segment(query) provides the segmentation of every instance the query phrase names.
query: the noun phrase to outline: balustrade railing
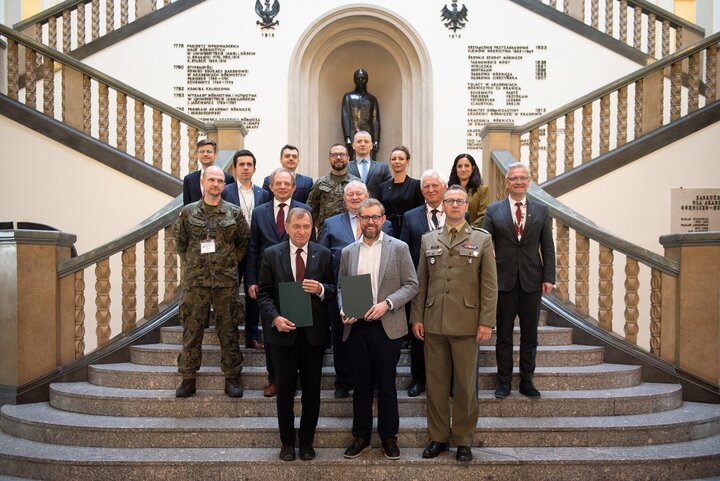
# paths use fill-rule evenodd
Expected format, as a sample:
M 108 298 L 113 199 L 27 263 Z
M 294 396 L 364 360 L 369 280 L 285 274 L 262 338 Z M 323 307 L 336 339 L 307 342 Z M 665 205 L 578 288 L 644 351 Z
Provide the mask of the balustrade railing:
M 68 308 L 68 315 L 74 315 L 75 335 L 75 355 L 77 359 L 84 356 L 88 342 L 103 348 L 116 333 L 112 332 L 113 318 L 120 319 L 120 333 L 129 332 L 159 312 L 162 304 L 173 301 L 178 296 L 178 261 L 173 234 L 173 225 L 182 207 L 181 197 L 178 197 L 150 218 L 144 221 L 128 234 L 82 255 L 62 262 L 58 267 L 58 276 L 62 292 L 72 292 L 74 303 L 71 314 Z M 95 311 L 95 338 L 87 338 L 86 314 Z M 93 285 L 87 278 L 94 279 L 94 292 L 86 292 L 87 285 Z M 85 303 L 94 296 L 95 309 Z M 113 300 L 117 301 L 120 297 L 119 309 L 113 307 Z M 138 319 L 138 306 L 142 306 L 142 316 Z M 138 264 L 138 259 L 143 259 L 143 264 Z
M 5 26 L 0 24 L 0 34 L 7 39 L 7 89 L 9 97 L 77 129 L 101 141 L 178 178 L 197 168 L 195 146 L 199 137 L 206 136 L 217 139 L 218 131 L 214 124 L 204 123 L 170 106 L 156 100 L 66 55 L 56 51 Z M 187 160 L 186 165 L 180 165 L 183 158 Z
M 704 37 L 703 29 L 649 2 L 641 0 L 538 0 L 543 3 L 571 16 L 627 45 L 639 50 L 653 58 L 663 58 L 686 46 L 696 42 Z
M 717 66 L 720 37 L 718 33 L 692 46 L 688 47 L 597 90 L 573 102 L 524 125 L 511 130 L 521 138 L 521 160 L 529 165 L 534 183 L 541 183 L 576 167 L 718 100 L 718 80 L 720 76 Z
M 546 205 L 555 224 L 556 270 L 556 282 L 554 295 L 561 300 L 573 302 L 575 311 L 582 317 L 595 319 L 598 326 L 609 332 L 617 332 L 629 342 L 637 345 L 656 355 L 661 356 L 663 310 L 674 312 L 675 306 L 662 306 L 663 285 L 670 286 L 676 283 L 679 272 L 679 263 L 619 238 L 558 201 L 533 183 L 528 191 L 528 197 Z M 517 160 L 507 151 L 493 150 L 492 157 L 497 174 L 504 176 L 508 166 Z M 616 271 L 622 273 L 619 280 L 615 275 Z
M 51 7 L 36 15 L 14 25 L 15 30 L 21 31 L 35 40 L 56 50 L 68 53 L 118 29 L 153 11 L 171 4 L 175 0 L 68 0 Z

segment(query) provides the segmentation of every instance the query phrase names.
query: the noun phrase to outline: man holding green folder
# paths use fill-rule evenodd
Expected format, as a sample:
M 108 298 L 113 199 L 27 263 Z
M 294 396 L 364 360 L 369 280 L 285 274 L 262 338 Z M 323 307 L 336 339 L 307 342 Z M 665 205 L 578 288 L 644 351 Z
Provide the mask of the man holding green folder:
M 407 244 L 382 232 L 382 227 L 386 219 L 383 206 L 378 200 L 370 198 L 361 203 L 358 211 L 362 235 L 357 241 L 342 250 L 339 275 L 341 292 L 338 298 L 344 325 L 343 342 L 347 344 L 349 357 L 352 361 L 351 373 L 355 384 L 353 398 L 353 443 L 344 453 L 345 458 L 356 458 L 370 449 L 370 439 L 372 430 L 374 386 L 378 385 L 378 433 L 382 442 L 382 449 L 387 459 L 399 459 L 400 453 L 397 442 L 399 427 L 396 381 L 396 366 L 399 359 L 402 339 L 408 332 L 404 305 L 412 300 L 418 291 L 417 277 Z M 365 306 L 351 306 L 359 299 L 365 299 Z M 356 280 L 362 276 L 366 276 L 365 286 Z
M 302 412 L 298 434 L 300 459 L 309 461 L 315 457 L 313 442 L 320 409 L 320 384 L 324 352 L 330 341 L 330 332 L 326 302 L 335 295 L 330 251 L 325 247 L 310 241 L 313 225 L 311 214 L 303 208 L 293 208 L 288 211 L 284 227 L 290 239 L 264 249 L 260 266 L 257 297 L 260 310 L 265 342 L 271 359 L 275 367 L 276 400 L 278 421 L 282 446 L 279 456 L 282 461 L 295 460 L 294 397 L 296 392 L 298 372 L 302 386 Z

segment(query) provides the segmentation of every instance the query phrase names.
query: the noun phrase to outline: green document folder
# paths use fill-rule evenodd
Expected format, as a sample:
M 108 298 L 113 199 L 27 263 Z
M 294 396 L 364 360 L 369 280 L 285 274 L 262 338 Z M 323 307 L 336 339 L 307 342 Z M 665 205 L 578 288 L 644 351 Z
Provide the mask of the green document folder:
M 362 274 L 364 275 L 350 276 L 341 278 L 340 283 L 342 294 L 343 309 L 345 317 L 353 317 L 358 319 L 362 319 L 373 304 L 372 290 L 370 274 Z
M 283 282 L 278 284 L 279 288 L 280 314 L 291 321 L 298 327 L 312 327 L 313 323 L 311 299 L 311 295 L 303 290 L 302 286 L 302 282 Z

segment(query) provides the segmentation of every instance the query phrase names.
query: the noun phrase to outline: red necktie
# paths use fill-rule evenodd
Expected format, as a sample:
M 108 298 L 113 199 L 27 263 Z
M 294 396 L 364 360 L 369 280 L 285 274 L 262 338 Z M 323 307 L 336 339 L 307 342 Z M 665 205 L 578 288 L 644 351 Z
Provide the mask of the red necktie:
M 285 218 L 284 207 L 287 205 L 284 203 L 280 203 L 278 213 L 276 219 L 276 225 L 278 237 L 282 237 L 282 236 L 285 231 Z
M 515 215 L 516 220 L 515 227 L 516 234 L 518 238 L 522 235 L 523 231 L 522 218 L 523 220 L 522 209 L 521 211 L 522 203 L 517 201 L 515 204 L 516 208 Z
M 296 265 L 296 281 L 300 282 L 304 280 L 305 270 L 305 264 L 302 255 L 303 249 L 296 249 L 296 260 L 295 258 Z

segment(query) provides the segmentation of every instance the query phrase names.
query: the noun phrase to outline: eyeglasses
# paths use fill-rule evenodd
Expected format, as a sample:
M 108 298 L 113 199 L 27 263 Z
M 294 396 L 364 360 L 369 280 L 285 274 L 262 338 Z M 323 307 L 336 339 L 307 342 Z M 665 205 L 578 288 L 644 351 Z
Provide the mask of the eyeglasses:
M 333 153 L 331 152 L 329 156 L 331 158 L 344 158 L 348 156 L 348 154 L 344 153 Z
M 509 180 L 511 182 L 519 182 L 517 181 L 523 182 L 527 182 L 529 179 L 529 177 L 525 176 L 515 176 L 511 177 L 508 177 L 507 180 Z
M 379 215 L 374 215 L 370 216 L 366 215 L 361 215 L 357 217 L 359 217 L 361 221 L 366 223 L 370 221 L 371 220 L 375 223 L 379 221 L 383 216 Z
M 443 203 L 447 205 L 464 205 L 468 203 L 468 201 L 464 199 L 445 199 L 444 198 Z

